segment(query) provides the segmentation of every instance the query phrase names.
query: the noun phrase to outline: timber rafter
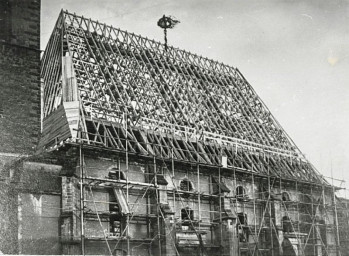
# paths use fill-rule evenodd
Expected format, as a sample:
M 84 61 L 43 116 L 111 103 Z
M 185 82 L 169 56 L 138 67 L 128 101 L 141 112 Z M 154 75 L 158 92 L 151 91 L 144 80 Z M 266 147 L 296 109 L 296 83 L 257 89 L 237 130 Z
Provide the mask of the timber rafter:
M 80 129 L 84 135 L 76 139 L 84 143 L 146 155 L 156 155 L 165 158 L 216 165 L 221 165 L 221 156 L 227 156 L 227 166 L 236 166 L 253 172 L 266 173 L 267 164 L 273 175 L 319 182 L 324 182 L 314 168 L 305 158 L 268 109 L 238 69 L 170 46 L 166 52 L 163 44 L 77 15 L 62 11 L 58 19 L 42 60 L 42 77 L 44 81 L 44 118 L 49 118 L 62 103 L 62 57 L 71 56 L 77 86 L 81 118 Z

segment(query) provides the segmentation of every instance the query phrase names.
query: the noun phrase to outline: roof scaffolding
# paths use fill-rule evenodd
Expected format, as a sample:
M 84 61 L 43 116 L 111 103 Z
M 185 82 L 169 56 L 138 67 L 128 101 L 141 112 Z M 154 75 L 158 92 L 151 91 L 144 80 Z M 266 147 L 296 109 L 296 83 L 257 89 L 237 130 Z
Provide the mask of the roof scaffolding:
M 158 156 L 164 159 L 175 159 L 181 161 L 220 166 L 222 156 L 227 156 L 227 166 L 239 166 L 243 169 L 257 173 L 319 183 L 326 182 L 305 158 L 268 109 L 238 69 L 171 47 L 166 50 L 163 44 L 62 10 L 54 29 L 42 60 L 42 77 L 44 81 L 44 111 L 43 134 L 39 147 L 48 149 L 53 148 L 68 142 L 83 142 L 92 146 L 113 149 L 143 155 Z M 78 136 L 79 129 L 83 136 Z

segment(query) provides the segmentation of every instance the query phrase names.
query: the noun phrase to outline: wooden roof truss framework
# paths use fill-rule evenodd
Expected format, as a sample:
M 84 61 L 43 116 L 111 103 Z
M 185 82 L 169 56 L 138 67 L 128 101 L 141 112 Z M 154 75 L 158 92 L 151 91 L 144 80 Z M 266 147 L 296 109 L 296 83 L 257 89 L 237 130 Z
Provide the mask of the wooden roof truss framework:
M 221 166 L 221 156 L 227 156 L 228 167 L 239 168 L 261 174 L 321 183 L 325 181 L 305 158 L 276 120 L 238 69 L 171 47 L 166 52 L 163 44 L 77 15 L 62 11 L 58 19 L 42 60 L 42 77 L 44 81 L 44 120 L 49 119 L 63 102 L 62 73 L 62 56 L 71 56 L 77 85 L 80 117 L 79 124 L 82 136 L 65 141 L 82 142 L 94 146 L 113 149 L 143 155 L 154 155 L 163 159 L 169 159 L 217 166 Z M 48 147 L 50 141 L 45 141 L 41 144 Z

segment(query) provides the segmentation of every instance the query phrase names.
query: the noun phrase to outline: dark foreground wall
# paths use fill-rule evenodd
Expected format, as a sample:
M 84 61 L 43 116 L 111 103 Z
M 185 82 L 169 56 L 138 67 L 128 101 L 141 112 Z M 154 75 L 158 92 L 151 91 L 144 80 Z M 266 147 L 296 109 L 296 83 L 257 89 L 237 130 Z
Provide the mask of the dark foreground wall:
M 0 97 L 0 152 L 24 154 L 29 154 L 34 152 L 40 132 L 40 75 L 39 52 L 29 49 L 2 43 L 0 43 L 0 88 L 1 92 Z
M 0 252 L 5 253 L 18 253 L 20 236 L 18 234 L 18 209 L 20 194 L 28 192 L 18 190 L 26 187 L 31 187 L 31 179 L 23 175 L 23 158 L 34 152 L 40 132 L 40 8 L 40 0 L 0 0 L 0 7 Z M 34 193 L 41 193 L 44 191 L 37 191 Z M 33 175 L 37 175 L 37 169 Z M 28 223 L 34 224 L 28 219 Z
M 23 154 L 33 153 L 40 133 L 40 27 L 40 0 L 2 0 L 0 4 L 0 94 L 0 152 Z

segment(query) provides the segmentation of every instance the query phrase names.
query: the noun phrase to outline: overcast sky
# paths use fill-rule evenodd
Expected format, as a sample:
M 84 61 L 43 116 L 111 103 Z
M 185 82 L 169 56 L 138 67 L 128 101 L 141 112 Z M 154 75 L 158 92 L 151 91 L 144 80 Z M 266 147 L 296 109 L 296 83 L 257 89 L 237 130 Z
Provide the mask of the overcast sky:
M 349 189 L 349 13 L 349 0 L 318 0 L 288 1 L 276 0 L 272 1 L 226 0 L 76 0 L 42 0 L 41 41 L 41 48 L 45 49 L 48 40 L 59 13 L 62 8 L 80 15 L 159 41 L 163 41 L 163 32 L 156 24 L 158 19 L 164 14 L 174 16 L 182 22 L 168 33 L 169 44 L 238 68 L 248 80 L 271 111 L 298 146 L 319 171 L 326 176 L 331 176 L 331 162 L 334 176 L 340 179 L 345 178 Z

